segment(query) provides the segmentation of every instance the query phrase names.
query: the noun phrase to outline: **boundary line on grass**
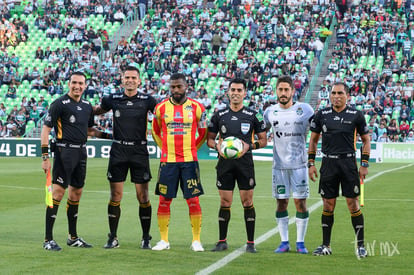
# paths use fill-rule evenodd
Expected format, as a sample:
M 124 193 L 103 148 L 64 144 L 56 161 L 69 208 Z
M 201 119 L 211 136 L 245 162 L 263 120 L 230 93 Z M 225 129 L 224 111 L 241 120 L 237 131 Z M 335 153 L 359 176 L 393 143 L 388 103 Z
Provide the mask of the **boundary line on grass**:
M 245 249 L 246 245 L 245 245 L 227 255 L 221 259 L 212 264 L 205 268 L 197 272 L 196 275 L 207 275 L 223 267 L 240 256 L 245 253 Z M 275 227 L 264 234 L 260 236 L 255 240 L 255 244 L 259 244 L 267 240 L 271 237 L 277 234 L 279 231 L 277 227 Z M 402 169 L 407 168 L 414 165 L 414 163 L 410 164 L 391 169 L 380 172 L 366 179 L 365 182 L 368 182 L 384 174 Z M 320 201 L 308 207 L 309 214 L 311 213 L 324 204 Z M 295 222 L 295 217 L 291 217 L 289 220 L 289 226 Z

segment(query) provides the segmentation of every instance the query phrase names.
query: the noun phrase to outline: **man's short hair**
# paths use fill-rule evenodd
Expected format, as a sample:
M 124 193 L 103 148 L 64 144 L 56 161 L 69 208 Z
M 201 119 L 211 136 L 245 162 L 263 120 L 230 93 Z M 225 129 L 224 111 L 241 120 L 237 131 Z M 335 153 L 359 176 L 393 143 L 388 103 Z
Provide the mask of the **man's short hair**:
M 229 88 L 233 83 L 238 84 L 243 84 L 243 88 L 246 89 L 246 81 L 244 79 L 240 78 L 235 78 L 231 80 L 229 84 Z
M 292 76 L 286 75 L 282 75 L 284 76 L 280 76 L 277 81 L 276 86 L 277 87 L 278 87 L 280 83 L 288 83 L 291 88 L 294 89 L 293 81 L 291 77 Z
M 86 82 L 87 77 L 86 74 L 80 71 L 76 71 L 71 74 L 69 79 L 73 78 L 71 77 L 75 75 L 82 76 L 83 76 Z
M 134 66 L 130 65 L 128 65 L 123 71 L 124 74 L 126 71 L 135 71 L 139 74 L 137 75 L 140 75 L 140 72 L 138 68 Z
M 185 82 L 187 82 L 186 77 L 184 74 L 180 73 L 175 73 L 170 76 L 170 80 L 177 80 L 181 79 Z
M 345 93 L 348 94 L 349 94 L 349 87 L 343 82 L 337 81 L 339 82 L 335 82 L 332 86 L 342 85 L 344 88 Z

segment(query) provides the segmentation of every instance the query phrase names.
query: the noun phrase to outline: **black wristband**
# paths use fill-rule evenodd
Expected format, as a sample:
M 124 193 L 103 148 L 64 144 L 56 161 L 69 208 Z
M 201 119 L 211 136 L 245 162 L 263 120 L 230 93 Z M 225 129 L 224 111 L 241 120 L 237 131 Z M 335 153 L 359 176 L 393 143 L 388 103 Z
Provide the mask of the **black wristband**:
M 316 155 L 317 154 L 313 152 L 309 152 L 311 153 L 308 153 L 308 161 L 315 161 Z
M 107 132 L 102 132 L 101 137 L 101 138 L 106 139 L 112 139 L 113 137 L 113 135 L 111 134 L 105 133 Z
M 42 155 L 49 154 L 49 150 L 48 145 L 42 145 L 41 148 Z
M 254 141 L 254 149 L 259 149 L 260 148 L 260 144 L 257 140 L 255 143 Z

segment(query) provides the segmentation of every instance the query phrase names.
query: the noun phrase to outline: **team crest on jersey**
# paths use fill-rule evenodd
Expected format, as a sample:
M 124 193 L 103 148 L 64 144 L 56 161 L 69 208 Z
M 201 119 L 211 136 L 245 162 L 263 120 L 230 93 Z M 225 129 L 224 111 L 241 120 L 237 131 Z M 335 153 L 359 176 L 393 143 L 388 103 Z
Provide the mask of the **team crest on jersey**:
M 182 117 L 180 112 L 176 112 L 174 118 L 175 119 L 181 119 L 184 117 Z
M 221 130 L 221 131 L 224 135 L 227 131 L 226 127 L 224 126 L 226 125 L 222 125 Z
M 273 112 L 273 116 L 274 114 L 276 116 L 278 112 L 278 110 L 274 110 Z
M 128 100 L 126 105 L 128 106 L 132 106 L 134 104 L 130 101 L 129 102 Z
M 250 124 L 248 123 L 241 123 L 241 131 L 243 134 L 247 134 L 249 132 L 250 128 Z
M 71 115 L 69 119 L 70 123 L 75 123 L 76 121 L 76 119 L 74 115 Z
M 77 110 L 80 111 L 83 109 L 79 106 L 77 106 Z
M 120 111 L 118 110 L 116 110 L 114 114 L 115 117 L 120 117 Z
M 296 111 L 297 115 L 302 115 L 303 114 L 303 110 L 300 106 Z

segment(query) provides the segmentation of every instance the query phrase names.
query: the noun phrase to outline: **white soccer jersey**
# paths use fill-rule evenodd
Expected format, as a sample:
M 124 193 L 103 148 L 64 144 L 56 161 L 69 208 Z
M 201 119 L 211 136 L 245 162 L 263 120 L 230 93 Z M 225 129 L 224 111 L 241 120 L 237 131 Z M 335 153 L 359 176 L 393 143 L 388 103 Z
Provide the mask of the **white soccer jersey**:
M 267 108 L 264 113 L 264 118 L 267 128 L 271 127 L 273 131 L 273 169 L 294 169 L 306 167 L 307 158 L 306 143 L 306 139 L 309 127 L 309 119 L 313 116 L 314 112 L 311 106 L 306 103 L 297 102 L 287 109 L 283 109 L 279 104 L 273 105 Z

